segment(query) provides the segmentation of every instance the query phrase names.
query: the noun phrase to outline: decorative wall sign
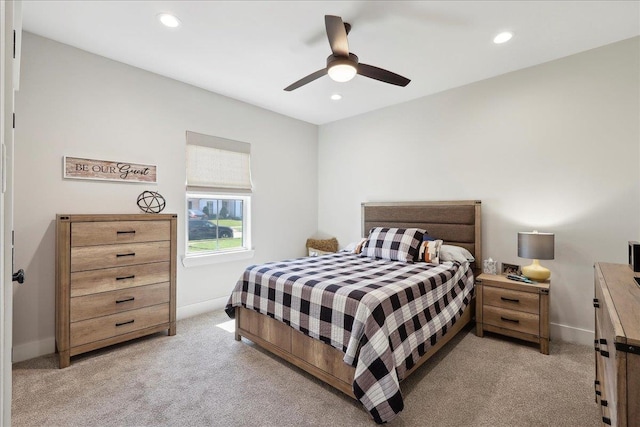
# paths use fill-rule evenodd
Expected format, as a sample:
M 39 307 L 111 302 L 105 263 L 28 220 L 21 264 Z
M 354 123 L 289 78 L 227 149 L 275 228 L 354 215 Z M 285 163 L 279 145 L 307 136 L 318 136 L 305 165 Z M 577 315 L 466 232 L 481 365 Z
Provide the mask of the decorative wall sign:
M 145 165 L 126 162 L 110 161 L 79 158 L 64 156 L 64 178 L 84 179 L 93 180 L 104 180 L 126 182 L 156 183 L 156 165 Z

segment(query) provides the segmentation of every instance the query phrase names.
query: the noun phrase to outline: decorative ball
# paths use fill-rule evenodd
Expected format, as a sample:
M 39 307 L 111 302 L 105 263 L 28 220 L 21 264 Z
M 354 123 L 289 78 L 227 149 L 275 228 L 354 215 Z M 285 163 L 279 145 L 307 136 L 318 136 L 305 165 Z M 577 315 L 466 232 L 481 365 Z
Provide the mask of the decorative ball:
M 159 213 L 165 208 L 166 204 L 164 197 L 158 193 L 153 191 L 144 191 L 137 197 L 137 203 L 139 207 L 143 212 L 148 213 Z

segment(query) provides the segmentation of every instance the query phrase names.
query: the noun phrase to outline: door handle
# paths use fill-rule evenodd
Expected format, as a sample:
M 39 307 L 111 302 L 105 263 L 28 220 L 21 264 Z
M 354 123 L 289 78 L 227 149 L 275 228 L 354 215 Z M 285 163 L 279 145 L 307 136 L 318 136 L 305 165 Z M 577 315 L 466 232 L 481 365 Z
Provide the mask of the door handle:
M 12 282 L 17 282 L 20 284 L 24 284 L 25 274 L 23 269 L 20 269 L 12 274 Z M 14 267 L 15 249 L 15 232 L 13 229 L 11 232 L 11 259 L 12 271 Z M 4 149 L 4 144 L 3 147 Z
M 12 274 L 12 280 L 13 282 L 17 282 L 20 284 L 24 284 L 25 274 L 23 269 L 19 269 L 18 271 Z

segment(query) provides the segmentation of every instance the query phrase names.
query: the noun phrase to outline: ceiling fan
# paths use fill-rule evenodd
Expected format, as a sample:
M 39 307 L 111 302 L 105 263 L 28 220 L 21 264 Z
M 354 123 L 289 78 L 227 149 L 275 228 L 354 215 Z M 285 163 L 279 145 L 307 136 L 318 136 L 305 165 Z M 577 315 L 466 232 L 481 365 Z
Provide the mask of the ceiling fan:
M 405 87 L 411 80 L 389 71 L 373 66 L 367 64 L 359 63 L 358 58 L 355 54 L 349 52 L 347 36 L 351 28 L 350 24 L 344 23 L 341 17 L 329 15 L 325 15 L 325 23 L 326 31 L 332 53 L 327 59 L 327 66 L 297 81 L 284 89 L 286 91 L 292 91 L 317 79 L 327 74 L 335 81 L 344 82 L 351 80 L 357 74 L 387 83 Z

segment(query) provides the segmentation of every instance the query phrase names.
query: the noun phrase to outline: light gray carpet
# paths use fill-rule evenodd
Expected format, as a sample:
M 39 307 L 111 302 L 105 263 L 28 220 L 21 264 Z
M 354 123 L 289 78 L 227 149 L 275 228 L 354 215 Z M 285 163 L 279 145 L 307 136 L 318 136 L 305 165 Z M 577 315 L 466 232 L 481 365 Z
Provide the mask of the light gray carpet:
M 171 337 L 160 334 L 73 358 L 70 368 L 59 370 L 54 354 L 15 364 L 13 372 L 13 426 L 354 426 L 375 426 L 360 404 L 247 341 L 235 342 L 232 334 L 214 325 L 229 320 L 221 310 L 178 322 L 178 335 Z M 479 339 L 471 328 L 467 328 L 402 384 L 406 408 L 389 426 L 599 426 L 598 408 L 594 402 L 594 360 L 591 348 L 552 341 L 550 356 L 541 355 L 536 347 L 490 335 Z

